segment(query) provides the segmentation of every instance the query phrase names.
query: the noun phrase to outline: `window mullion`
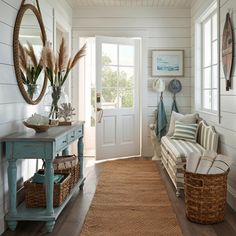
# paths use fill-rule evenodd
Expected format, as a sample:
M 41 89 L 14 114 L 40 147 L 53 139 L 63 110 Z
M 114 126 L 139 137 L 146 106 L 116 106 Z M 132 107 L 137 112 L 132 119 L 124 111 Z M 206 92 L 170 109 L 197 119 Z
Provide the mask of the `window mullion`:
M 204 101 L 203 103 L 204 99 L 203 86 L 204 72 L 204 59 L 205 61 L 204 56 L 203 49 L 205 49 L 205 41 L 204 43 L 205 31 L 203 26 L 204 24 L 202 21 L 201 26 L 201 50 L 202 48 L 201 53 L 201 107 L 203 110 L 204 106 Z
M 120 108 L 120 106 L 121 102 L 119 85 L 120 81 L 119 83 L 120 77 L 120 63 L 119 59 L 120 49 L 119 44 L 117 44 L 117 71 L 118 75 L 117 84 L 117 89 L 116 87 L 117 91 L 118 107 L 119 110 Z
M 215 13 L 213 13 L 211 17 L 211 22 L 212 26 L 211 33 L 211 39 L 212 43 L 211 44 L 212 52 L 212 56 L 211 60 L 212 58 L 211 67 L 211 108 L 212 112 L 214 112 L 213 103 L 213 98 L 214 100 L 213 95 L 213 78 L 214 80 L 213 75 L 213 63 L 214 59 L 213 57 L 214 53 L 213 50 L 213 46 L 214 42 L 218 39 L 216 37 L 216 40 L 213 40 L 213 29 L 214 31 L 213 26 L 213 17 Z

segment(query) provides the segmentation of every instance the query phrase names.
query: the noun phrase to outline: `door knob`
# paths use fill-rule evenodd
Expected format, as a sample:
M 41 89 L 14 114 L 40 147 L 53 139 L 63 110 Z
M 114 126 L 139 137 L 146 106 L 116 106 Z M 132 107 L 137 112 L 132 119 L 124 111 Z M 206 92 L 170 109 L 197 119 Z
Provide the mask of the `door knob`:
M 98 108 L 97 106 L 97 112 L 100 112 L 100 117 L 99 115 L 98 123 L 102 123 L 101 122 L 103 115 L 103 109 L 102 108 Z

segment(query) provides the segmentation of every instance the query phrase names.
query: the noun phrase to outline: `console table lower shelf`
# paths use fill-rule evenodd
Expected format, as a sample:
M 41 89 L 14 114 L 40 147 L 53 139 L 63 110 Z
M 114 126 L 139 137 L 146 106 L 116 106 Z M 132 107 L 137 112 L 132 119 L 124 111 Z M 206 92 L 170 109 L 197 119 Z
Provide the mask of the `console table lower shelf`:
M 83 178 L 79 180 L 79 181 L 70 193 L 68 197 L 66 199 L 62 204 L 62 205 L 56 208 L 54 208 L 54 214 L 47 215 L 46 208 L 27 208 L 25 204 L 25 202 L 21 203 L 17 208 L 17 215 L 14 216 L 9 214 L 6 215 L 6 219 L 8 222 L 8 226 L 11 227 L 11 226 L 15 228 L 17 224 L 18 221 L 46 221 L 46 226 L 47 232 L 52 232 L 54 227 L 55 222 L 58 217 L 71 198 L 78 190 L 78 188 L 83 189 L 85 178 Z

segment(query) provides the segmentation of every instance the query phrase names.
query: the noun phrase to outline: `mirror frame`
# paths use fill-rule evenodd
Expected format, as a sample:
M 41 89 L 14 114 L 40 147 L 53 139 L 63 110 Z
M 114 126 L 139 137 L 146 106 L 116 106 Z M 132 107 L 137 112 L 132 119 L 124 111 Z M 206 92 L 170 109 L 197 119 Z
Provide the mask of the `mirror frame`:
M 30 4 L 25 4 L 25 0 L 22 1 L 22 2 L 16 18 L 14 29 L 13 40 L 13 54 L 15 73 L 19 89 L 26 102 L 29 104 L 34 105 L 38 104 L 42 99 L 46 91 L 47 87 L 47 78 L 45 74 L 43 86 L 37 99 L 36 100 L 32 100 L 25 89 L 21 78 L 20 66 L 19 55 L 19 36 L 21 23 L 24 15 L 27 10 L 31 10 L 33 12 L 37 19 L 41 30 L 42 36 L 42 42 L 44 47 L 46 45 L 47 39 L 46 32 L 43 21 L 39 5 L 38 0 L 36 0 L 37 8 L 34 5 Z

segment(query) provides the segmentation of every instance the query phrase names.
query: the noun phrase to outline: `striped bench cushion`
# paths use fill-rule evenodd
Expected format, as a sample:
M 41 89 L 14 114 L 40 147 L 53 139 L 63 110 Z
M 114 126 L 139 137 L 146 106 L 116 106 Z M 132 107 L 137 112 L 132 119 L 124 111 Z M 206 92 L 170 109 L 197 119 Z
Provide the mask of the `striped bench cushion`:
M 186 161 L 186 156 L 191 152 L 197 152 L 201 154 L 202 154 L 205 149 L 200 145 L 197 143 L 187 141 L 183 140 L 171 139 L 170 137 L 164 136 L 163 138 L 162 136 L 161 142 L 162 144 L 165 148 L 171 155 L 170 155 L 174 162 L 177 163 L 183 162 L 184 164 Z
M 170 138 L 175 139 L 180 139 L 192 142 L 196 142 L 197 134 L 198 124 L 185 124 L 181 122 L 177 121 L 175 123 L 175 127 L 173 136 Z
M 207 150 L 211 150 L 217 152 L 218 146 L 218 135 L 215 131 L 214 127 L 213 126 L 209 126 L 203 121 L 202 120 L 199 124 L 198 138 L 197 139 L 198 143 L 202 146 Z

